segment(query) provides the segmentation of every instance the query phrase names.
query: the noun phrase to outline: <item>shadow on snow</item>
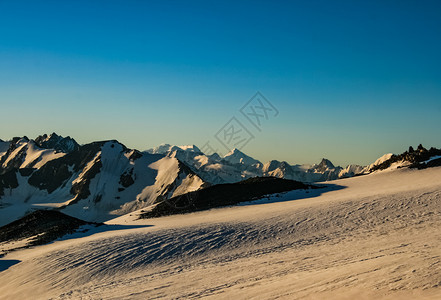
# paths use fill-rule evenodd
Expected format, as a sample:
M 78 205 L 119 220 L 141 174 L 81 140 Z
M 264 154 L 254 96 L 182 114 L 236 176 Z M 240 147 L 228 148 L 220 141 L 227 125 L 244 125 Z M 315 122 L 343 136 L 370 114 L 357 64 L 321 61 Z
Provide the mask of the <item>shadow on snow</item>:
M 303 190 L 296 190 L 280 193 L 265 196 L 255 200 L 243 202 L 237 204 L 238 206 L 253 205 L 257 205 L 271 203 L 299 200 L 318 197 L 324 194 L 329 192 L 341 190 L 348 187 L 335 184 L 313 184 L 318 188 Z
M 20 262 L 20 260 L 14 260 L 16 259 L 8 260 L 4 260 L 0 259 L 0 272 L 4 271 L 8 269 L 12 266 Z

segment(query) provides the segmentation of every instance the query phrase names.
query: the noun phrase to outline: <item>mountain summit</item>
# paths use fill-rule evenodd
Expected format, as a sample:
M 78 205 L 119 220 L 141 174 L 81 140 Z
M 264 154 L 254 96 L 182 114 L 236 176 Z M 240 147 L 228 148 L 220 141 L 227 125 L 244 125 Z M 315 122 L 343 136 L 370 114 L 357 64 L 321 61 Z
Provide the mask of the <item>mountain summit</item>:
M 52 133 L 52 135 L 40 135 L 35 141 L 25 138 L 15 138 L 7 143 L 8 147 L 6 152 L 0 152 L 0 226 L 21 217 L 25 212 L 40 208 L 56 208 L 67 214 L 84 220 L 101 222 L 115 217 L 153 204 L 166 199 L 201 188 L 206 183 L 178 159 L 158 154 L 142 153 L 136 150 L 132 150 L 115 140 L 96 142 L 80 146 L 71 137 L 64 138 Z
M 251 166 L 255 166 L 262 165 L 261 161 L 256 160 L 240 151 L 239 149 L 234 148 L 222 158 L 223 160 L 228 162 L 231 164 L 239 164 Z
M 60 136 L 55 133 L 53 133 L 48 136 L 47 134 L 46 134 L 38 136 L 35 140 L 35 142 L 39 147 L 47 149 L 53 149 L 64 152 L 68 153 L 79 149 L 79 145 L 74 139 L 69 137 L 70 136 L 64 137 Z
M 335 169 L 335 167 L 330 160 L 323 158 L 319 165 L 317 166 L 316 170 L 319 172 L 324 172 L 328 170 Z

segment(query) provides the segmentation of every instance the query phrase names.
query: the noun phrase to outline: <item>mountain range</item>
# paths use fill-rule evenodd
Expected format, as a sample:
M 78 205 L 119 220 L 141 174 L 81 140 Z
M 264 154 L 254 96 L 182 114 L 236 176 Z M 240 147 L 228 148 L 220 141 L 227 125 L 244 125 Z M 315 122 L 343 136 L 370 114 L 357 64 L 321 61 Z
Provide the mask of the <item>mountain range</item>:
M 434 148 L 427 150 L 420 145 L 417 150 L 410 149 L 401 155 L 386 154 L 368 166 L 349 165 L 345 168 L 333 165 L 331 161 L 323 158 L 320 163 L 311 165 L 291 165 L 284 161 L 273 160 L 264 164 L 237 149 L 232 150 L 222 157 L 217 154 L 206 155 L 196 146 L 177 146 L 166 144 L 142 152 L 135 149 L 130 149 L 115 140 L 103 141 L 80 145 L 72 138 L 60 136 L 54 133 L 50 135 L 45 134 L 33 139 L 25 137 L 16 137 L 9 141 L 0 141 L 0 226 L 15 220 L 37 209 L 53 208 L 74 217 L 91 222 L 102 222 L 124 214 L 166 201 L 174 197 L 199 190 L 213 185 L 239 182 L 254 177 L 273 177 L 309 183 L 326 181 L 370 173 L 375 171 L 406 166 L 438 165 L 441 161 L 441 151 Z
M 201 178 L 177 159 L 158 154 L 143 153 L 136 150 L 129 149 L 117 141 L 109 141 L 95 142 L 80 146 L 72 139 L 53 134 L 49 136 L 40 136 L 34 140 L 23 137 L 0 143 L 0 212 L 2 225 L 8 223 L 37 208 L 56 208 L 65 213 L 88 221 L 102 221 L 152 204 L 156 201 L 199 189 L 206 184 Z
M 309 164 L 297 165 L 291 165 L 284 161 L 272 160 L 264 164 L 237 149 L 233 149 L 222 158 L 216 153 L 209 155 L 205 155 L 197 146 L 176 146 L 164 144 L 146 151 L 153 154 L 161 154 L 179 159 L 187 165 L 204 180 L 212 184 L 232 183 L 249 178 L 259 176 L 269 176 L 306 182 L 313 182 L 326 181 L 349 177 L 369 171 L 370 166 L 349 165 L 344 168 L 339 166 L 334 166 L 332 162 L 327 159 L 323 158 L 319 164 L 307 165 Z

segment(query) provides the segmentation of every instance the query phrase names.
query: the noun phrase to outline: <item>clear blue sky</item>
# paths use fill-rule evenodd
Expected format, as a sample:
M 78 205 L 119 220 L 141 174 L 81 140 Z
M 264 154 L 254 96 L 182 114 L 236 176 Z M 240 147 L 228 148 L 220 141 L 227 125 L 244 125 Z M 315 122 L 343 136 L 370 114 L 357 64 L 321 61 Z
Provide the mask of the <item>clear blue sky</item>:
M 261 91 L 280 112 L 277 117 L 267 121 L 261 132 L 249 128 L 256 137 L 242 150 L 261 161 L 272 159 L 286 160 L 291 163 L 314 163 L 325 157 L 337 164 L 345 165 L 351 163 L 366 164 L 386 152 L 402 152 L 410 145 L 441 146 L 441 1 L 322 1 L 188 1 L 0 1 L 0 139 L 26 135 L 32 138 L 47 131 L 72 136 L 82 143 L 106 139 L 118 139 L 129 147 L 143 150 L 162 143 L 203 145 L 233 116 L 240 118 L 239 110 L 256 91 Z

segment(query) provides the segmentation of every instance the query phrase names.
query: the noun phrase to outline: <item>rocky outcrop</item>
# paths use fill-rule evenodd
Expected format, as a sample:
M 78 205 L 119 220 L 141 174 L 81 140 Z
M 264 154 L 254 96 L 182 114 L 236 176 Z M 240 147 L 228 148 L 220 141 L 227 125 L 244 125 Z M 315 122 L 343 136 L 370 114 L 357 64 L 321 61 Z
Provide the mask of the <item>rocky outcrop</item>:
M 373 172 L 379 170 L 384 170 L 389 168 L 395 164 L 401 163 L 411 168 L 423 169 L 428 167 L 441 166 L 441 149 L 437 149 L 433 147 L 428 150 L 420 144 L 416 150 L 411 146 L 408 151 L 406 151 L 401 154 L 397 155 L 393 154 L 390 158 L 379 164 L 373 167 L 370 171 Z

